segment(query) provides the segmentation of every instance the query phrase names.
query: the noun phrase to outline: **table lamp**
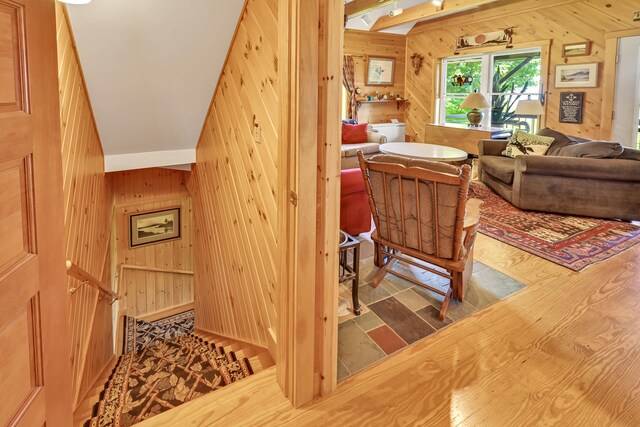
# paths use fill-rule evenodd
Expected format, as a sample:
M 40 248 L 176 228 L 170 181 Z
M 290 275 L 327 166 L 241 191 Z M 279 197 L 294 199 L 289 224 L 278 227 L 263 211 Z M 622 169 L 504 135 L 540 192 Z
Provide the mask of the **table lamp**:
M 514 113 L 517 115 L 530 116 L 537 116 L 545 114 L 544 108 L 539 100 L 534 100 L 530 99 L 524 100 L 520 100 L 516 106 Z
M 473 109 L 467 113 L 467 117 L 469 121 L 469 126 L 476 127 L 480 127 L 483 117 L 483 112 L 479 109 L 491 108 L 490 104 L 484 95 L 474 92 L 475 93 L 470 93 L 460 106 L 460 108 L 469 109 Z

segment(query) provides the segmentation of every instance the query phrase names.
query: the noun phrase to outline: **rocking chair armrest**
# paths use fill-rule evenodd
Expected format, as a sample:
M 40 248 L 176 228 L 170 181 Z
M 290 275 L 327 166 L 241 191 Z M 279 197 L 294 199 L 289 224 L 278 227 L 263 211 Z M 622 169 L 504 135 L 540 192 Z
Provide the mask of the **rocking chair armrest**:
M 463 229 L 466 230 L 478 224 L 480 220 L 480 207 L 484 201 L 477 199 L 471 199 L 467 200 L 466 209 L 466 214 Z

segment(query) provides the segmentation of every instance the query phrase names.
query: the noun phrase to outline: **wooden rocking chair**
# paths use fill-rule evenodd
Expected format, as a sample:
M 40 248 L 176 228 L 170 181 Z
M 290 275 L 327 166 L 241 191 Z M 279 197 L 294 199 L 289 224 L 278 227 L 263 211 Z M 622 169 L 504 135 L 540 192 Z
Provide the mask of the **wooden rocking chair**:
M 381 268 L 371 283 L 376 288 L 388 272 L 444 296 L 439 316 L 443 321 L 452 295 L 458 300 L 463 301 L 466 284 L 473 270 L 473 250 L 479 219 L 479 209 L 482 202 L 475 199 L 466 200 L 472 170 L 467 164 L 460 168 L 444 163 L 412 159 L 389 155 L 377 155 L 367 161 L 359 151 L 358 156 L 376 229 L 372 234 L 375 247 L 374 264 Z M 450 285 L 446 291 L 419 281 L 391 269 L 396 260 L 401 261 L 449 279 Z M 430 267 L 416 261 L 416 259 L 435 266 Z

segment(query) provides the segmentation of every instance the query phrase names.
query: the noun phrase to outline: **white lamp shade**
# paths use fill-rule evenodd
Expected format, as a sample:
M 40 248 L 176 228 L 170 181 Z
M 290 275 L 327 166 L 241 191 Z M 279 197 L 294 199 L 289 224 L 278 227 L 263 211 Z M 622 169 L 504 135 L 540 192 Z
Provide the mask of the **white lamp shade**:
M 91 2 L 91 0 L 59 0 L 60 2 L 68 4 L 80 5 L 81 4 L 87 4 Z
M 539 100 L 533 100 L 530 99 L 526 100 L 520 100 L 517 105 L 515 109 L 515 115 L 521 115 L 536 116 L 544 114 L 544 109 Z
M 460 106 L 460 108 L 471 109 L 480 109 L 491 108 L 491 104 L 488 101 L 485 96 L 479 93 L 470 93 Z

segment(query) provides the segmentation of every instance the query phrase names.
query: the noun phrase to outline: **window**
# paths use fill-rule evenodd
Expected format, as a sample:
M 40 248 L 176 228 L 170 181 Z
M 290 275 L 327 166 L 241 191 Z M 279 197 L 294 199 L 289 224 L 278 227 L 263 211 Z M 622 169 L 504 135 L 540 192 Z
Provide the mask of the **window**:
M 484 94 L 492 106 L 491 113 L 486 111 L 482 125 L 534 131 L 537 127 L 537 116 L 519 116 L 515 114 L 516 103 L 522 99 L 539 99 L 543 91 L 540 78 L 541 70 L 541 54 L 540 49 L 521 50 L 488 54 L 448 58 L 443 61 L 441 73 L 441 95 L 439 109 L 439 120 L 441 124 L 448 123 L 467 124 L 466 114 L 468 110 L 459 108 L 466 96 L 474 91 Z

